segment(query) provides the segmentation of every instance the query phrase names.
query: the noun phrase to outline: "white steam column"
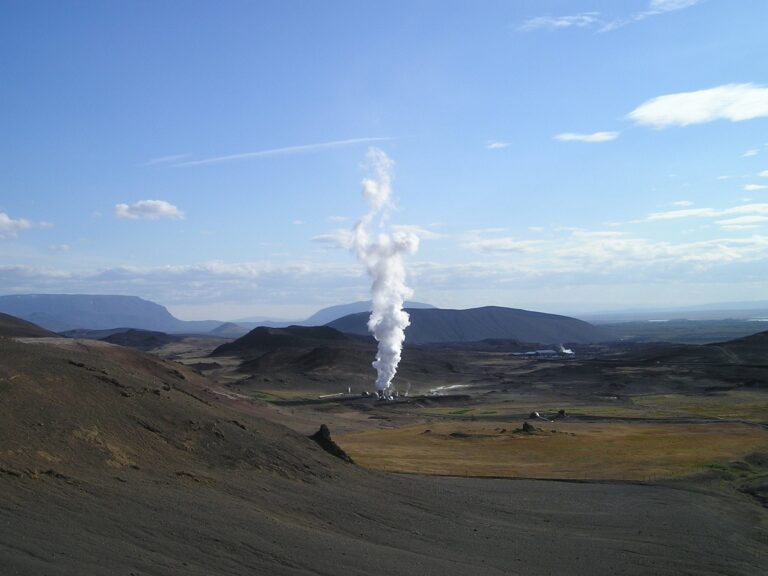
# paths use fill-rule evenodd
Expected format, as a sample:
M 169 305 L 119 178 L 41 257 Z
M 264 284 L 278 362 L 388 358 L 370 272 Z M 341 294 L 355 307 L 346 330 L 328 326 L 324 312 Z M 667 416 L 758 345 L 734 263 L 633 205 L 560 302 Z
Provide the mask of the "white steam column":
M 406 271 L 401 255 L 415 253 L 418 248 L 419 238 L 411 232 L 397 230 L 389 231 L 387 227 L 388 212 L 393 206 L 391 197 L 392 161 L 382 150 L 370 148 L 367 155 L 371 177 L 364 179 L 362 183 L 363 194 L 369 205 L 369 210 L 355 226 L 352 232 L 351 247 L 373 280 L 371 291 L 373 307 L 368 323 L 368 328 L 378 343 L 377 357 L 372 366 L 377 370 L 376 389 L 379 397 L 392 397 L 390 387 L 400 361 L 406 328 L 410 325 L 409 316 L 403 309 L 404 300 L 412 295 L 412 291 L 406 284 Z

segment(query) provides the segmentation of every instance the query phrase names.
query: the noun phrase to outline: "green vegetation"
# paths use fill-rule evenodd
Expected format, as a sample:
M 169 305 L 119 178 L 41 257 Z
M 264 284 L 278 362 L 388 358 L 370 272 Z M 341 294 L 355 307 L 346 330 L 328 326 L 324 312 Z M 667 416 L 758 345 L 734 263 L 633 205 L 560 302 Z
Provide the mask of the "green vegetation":
M 759 427 L 735 423 L 682 424 L 618 423 L 534 423 L 539 432 L 532 434 L 517 433 L 509 422 L 448 421 L 388 430 L 369 431 L 341 436 L 337 441 L 357 462 L 366 467 L 389 471 L 444 475 L 578 479 L 587 480 L 603 479 L 645 481 L 688 476 L 699 473 L 719 462 L 741 458 L 750 452 L 768 451 L 768 432 Z

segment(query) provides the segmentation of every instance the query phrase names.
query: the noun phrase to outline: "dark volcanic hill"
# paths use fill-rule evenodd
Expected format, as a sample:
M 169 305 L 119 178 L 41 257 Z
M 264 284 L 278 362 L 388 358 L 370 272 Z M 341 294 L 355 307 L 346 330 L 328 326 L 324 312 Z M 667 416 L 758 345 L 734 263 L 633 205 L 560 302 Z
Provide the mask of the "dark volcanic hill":
M 57 334 L 44 329 L 37 325 L 22 319 L 4 313 L 0 313 L 0 337 L 44 337 L 57 336 Z
M 101 339 L 110 343 L 146 351 L 155 349 L 173 342 L 179 341 L 182 337 L 167 334 L 162 332 L 136 329 L 127 329 L 127 330 L 116 332 Z
M 78 329 L 106 329 L 118 327 L 124 327 L 171 332 L 207 332 L 222 323 L 214 321 L 183 321 L 176 318 L 163 306 L 134 296 L 95 295 L 31 294 L 0 296 L 0 311 L 19 317 L 56 332 Z
M 332 328 L 322 326 L 316 327 L 291 326 L 284 328 L 277 328 L 259 327 L 252 330 L 247 334 L 231 342 L 223 344 L 214 350 L 211 355 L 216 356 L 236 355 L 249 359 L 255 358 L 277 349 L 294 348 L 307 348 L 342 343 L 346 345 L 351 342 L 351 338 Z
M 338 392 L 352 386 L 355 391 L 372 390 L 375 379 L 375 372 L 371 364 L 376 355 L 376 344 L 373 338 L 343 334 L 330 327 L 311 327 L 293 326 L 288 328 L 256 328 L 246 335 L 232 342 L 224 344 L 215 349 L 211 356 L 235 356 L 243 360 L 239 367 L 240 372 L 253 375 L 257 381 L 269 382 L 268 388 L 294 391 L 312 389 L 318 392 Z M 462 368 L 462 355 L 452 351 L 447 354 L 443 351 L 411 348 L 404 355 L 398 371 L 398 385 L 403 388 L 431 381 L 435 374 L 452 373 Z
M 729 366 L 768 366 L 768 331 L 724 342 L 709 344 L 679 344 L 661 343 L 640 345 L 637 351 L 628 353 L 627 357 L 643 361 L 647 363 L 672 363 L 705 364 Z
M 490 339 L 503 339 L 550 344 L 569 343 L 587 343 L 605 340 L 605 334 L 598 328 L 586 322 L 569 317 L 509 308 L 491 306 L 465 310 L 423 309 L 408 309 L 412 324 L 406 331 L 406 343 L 417 344 L 448 342 L 472 342 Z M 367 334 L 367 312 L 345 316 L 327 325 L 345 333 L 358 334 Z
M 210 331 L 211 335 L 227 338 L 236 338 L 245 335 L 249 330 L 249 329 L 236 323 L 230 322 L 226 322 Z
M 720 347 L 728 353 L 734 356 L 741 364 L 747 364 L 768 365 L 768 331 L 764 331 L 759 333 L 718 344 L 710 345 Z

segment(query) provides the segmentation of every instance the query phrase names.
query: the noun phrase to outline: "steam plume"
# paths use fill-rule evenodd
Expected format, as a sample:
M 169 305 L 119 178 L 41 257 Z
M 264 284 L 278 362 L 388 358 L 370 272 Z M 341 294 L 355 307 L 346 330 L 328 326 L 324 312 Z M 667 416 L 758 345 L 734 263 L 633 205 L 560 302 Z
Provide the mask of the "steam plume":
M 373 365 L 377 372 L 376 389 L 380 392 L 387 391 L 397 370 L 405 337 L 405 330 L 410 324 L 408 313 L 402 309 L 404 300 L 412 295 L 412 291 L 406 284 L 406 271 L 401 255 L 414 253 L 418 249 L 419 238 L 411 232 L 401 230 L 389 232 L 386 225 L 389 210 L 394 206 L 391 197 L 391 185 L 393 161 L 382 151 L 376 148 L 370 148 L 367 155 L 370 177 L 363 180 L 362 185 L 363 194 L 369 205 L 369 210 L 353 228 L 351 247 L 373 280 L 371 289 L 373 309 L 368 322 L 368 328 L 378 343 L 377 355 Z

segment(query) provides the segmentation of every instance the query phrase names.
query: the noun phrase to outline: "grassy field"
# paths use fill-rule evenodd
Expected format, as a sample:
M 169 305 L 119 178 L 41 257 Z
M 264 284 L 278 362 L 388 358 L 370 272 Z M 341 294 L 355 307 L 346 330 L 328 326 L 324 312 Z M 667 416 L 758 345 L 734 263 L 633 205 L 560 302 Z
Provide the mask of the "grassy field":
M 642 410 L 667 413 L 675 416 L 686 415 L 721 418 L 726 419 L 739 419 L 752 422 L 764 423 L 768 422 L 768 394 L 760 392 L 730 391 L 721 395 L 711 396 L 698 395 L 692 396 L 677 394 L 662 394 L 633 397 L 632 401 L 635 406 Z
M 694 424 L 556 423 L 536 423 L 537 434 L 514 433 L 515 423 L 487 422 L 436 422 L 426 426 L 413 426 L 384 431 L 363 432 L 341 436 L 336 440 L 359 464 L 368 468 L 400 472 L 443 475 L 647 481 L 684 476 L 699 472 L 712 465 L 740 458 L 751 452 L 768 451 L 768 432 L 759 427 L 735 423 Z
M 513 400 L 486 400 L 474 406 L 457 408 L 435 407 L 419 410 L 422 415 L 443 418 L 497 415 L 501 417 L 525 415 L 533 411 L 552 415 L 562 408 L 570 414 L 623 418 L 691 418 L 702 417 L 729 420 L 742 420 L 755 423 L 768 423 L 768 392 L 760 390 L 735 390 L 712 395 L 660 394 L 636 395 L 629 398 L 606 399 L 599 402 L 588 399 L 580 402 L 573 399 L 561 399 L 517 397 Z

